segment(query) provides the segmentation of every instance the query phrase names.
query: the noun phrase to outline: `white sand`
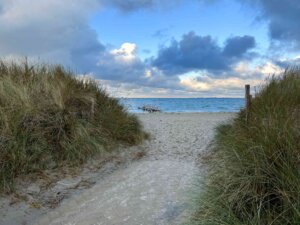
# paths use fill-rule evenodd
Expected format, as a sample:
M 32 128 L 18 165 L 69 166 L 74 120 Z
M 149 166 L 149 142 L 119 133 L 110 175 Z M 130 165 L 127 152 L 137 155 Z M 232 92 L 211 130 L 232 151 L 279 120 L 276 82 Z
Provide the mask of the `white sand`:
M 147 156 L 130 164 L 125 168 L 117 170 L 107 176 L 101 177 L 93 187 L 78 194 L 76 191 L 58 207 L 53 210 L 43 208 L 38 212 L 30 212 L 33 216 L 24 218 L 23 224 L 29 224 L 34 223 L 44 225 L 72 224 L 85 225 L 96 224 L 107 225 L 168 224 L 178 224 L 184 220 L 185 216 L 189 216 L 188 198 L 194 179 L 202 174 L 196 162 L 197 157 L 206 149 L 214 134 L 214 126 L 231 118 L 235 115 L 231 113 L 159 113 L 157 114 L 140 114 L 139 117 L 147 131 L 151 133 L 151 139 L 142 145 L 132 148 L 147 151 Z M 0 224 L 16 224 L 8 210 L 7 216 L 1 214 Z M 24 208 L 14 206 L 17 214 L 23 214 Z

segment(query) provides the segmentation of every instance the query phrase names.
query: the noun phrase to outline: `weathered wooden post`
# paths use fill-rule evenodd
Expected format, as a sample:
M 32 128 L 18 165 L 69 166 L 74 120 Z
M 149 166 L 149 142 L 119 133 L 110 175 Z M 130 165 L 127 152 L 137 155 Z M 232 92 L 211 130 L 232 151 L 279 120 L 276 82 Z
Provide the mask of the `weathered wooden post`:
M 246 116 L 246 120 L 248 123 L 249 115 L 249 111 L 250 109 L 252 96 L 250 94 L 250 86 L 251 85 L 247 84 L 245 86 L 245 100 Z

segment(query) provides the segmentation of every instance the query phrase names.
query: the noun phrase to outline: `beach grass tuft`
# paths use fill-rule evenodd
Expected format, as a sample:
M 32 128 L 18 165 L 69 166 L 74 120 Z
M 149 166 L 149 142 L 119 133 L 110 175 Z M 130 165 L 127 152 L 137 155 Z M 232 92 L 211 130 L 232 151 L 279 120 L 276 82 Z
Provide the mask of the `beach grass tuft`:
M 88 158 L 96 154 L 112 151 L 117 144 L 134 145 L 142 141 L 145 135 L 137 118 L 127 112 L 117 99 L 111 97 L 103 90 L 99 86 L 95 80 L 76 77 L 73 73 L 58 65 L 46 65 L 42 64 L 32 65 L 25 60 L 21 62 L 14 62 L 0 61 L 0 190 L 6 192 L 12 190 L 14 179 L 20 175 L 39 171 L 45 169 L 50 165 L 54 163 L 58 164 L 77 165 L 84 162 Z
M 201 187 L 201 191 L 194 200 L 197 210 L 193 218 L 192 224 L 200 225 L 300 225 L 300 69 L 287 69 L 281 76 L 274 76 L 269 79 L 266 85 L 262 86 L 253 101 L 250 110 L 249 118 L 246 122 L 245 110 L 241 110 L 237 117 L 230 123 L 217 126 L 216 133 L 208 166 L 208 175 Z

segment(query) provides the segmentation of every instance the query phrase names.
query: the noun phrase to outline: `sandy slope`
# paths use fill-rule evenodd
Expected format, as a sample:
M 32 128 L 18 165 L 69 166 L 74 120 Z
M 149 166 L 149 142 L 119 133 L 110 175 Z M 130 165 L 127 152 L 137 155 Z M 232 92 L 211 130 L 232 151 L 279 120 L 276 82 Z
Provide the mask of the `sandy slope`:
M 139 116 L 145 127 L 151 134 L 152 138 L 144 144 L 138 148 L 147 151 L 147 156 L 129 165 L 124 169 L 120 169 L 98 181 L 92 188 L 86 190 L 78 195 L 73 195 L 62 203 L 61 206 L 51 211 L 47 210 L 45 215 L 36 218 L 36 224 L 50 224 L 54 225 L 59 224 L 89 224 L 117 225 L 121 224 L 128 225 L 142 224 L 146 225 L 155 224 L 178 224 L 183 221 L 185 216 L 189 214 L 187 198 L 195 178 L 201 172 L 195 161 L 198 155 L 206 149 L 212 137 L 214 132 L 213 128 L 219 123 L 226 121 L 234 115 L 229 113 L 180 113 L 168 114 L 161 113 L 157 114 L 141 114 Z

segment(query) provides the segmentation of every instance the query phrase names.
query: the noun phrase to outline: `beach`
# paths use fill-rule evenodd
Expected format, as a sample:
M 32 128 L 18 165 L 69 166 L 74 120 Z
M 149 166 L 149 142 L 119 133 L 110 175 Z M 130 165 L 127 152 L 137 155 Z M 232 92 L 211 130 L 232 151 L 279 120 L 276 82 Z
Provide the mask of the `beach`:
M 198 159 L 208 148 L 214 135 L 214 129 L 216 125 L 228 121 L 234 117 L 235 113 L 223 113 L 169 113 L 137 114 L 145 129 L 150 134 L 150 138 L 141 145 L 125 149 L 124 152 L 136 152 L 140 155 L 139 159 L 126 161 L 114 169 L 111 168 L 109 173 L 102 173 L 101 167 L 98 171 L 80 173 L 71 179 L 75 183 L 87 178 L 94 181 L 86 187 L 79 185 L 71 188 L 66 186 L 68 193 L 62 201 L 53 209 L 45 207 L 38 208 L 32 208 L 32 201 L 9 204 L 9 197 L 1 198 L 0 219 L 0 224 L 49 224 L 53 225 L 64 224 L 76 224 L 80 225 L 97 224 L 105 225 L 114 224 L 134 225 L 139 224 L 181 224 L 192 212 L 188 203 L 194 182 L 205 172 Z

